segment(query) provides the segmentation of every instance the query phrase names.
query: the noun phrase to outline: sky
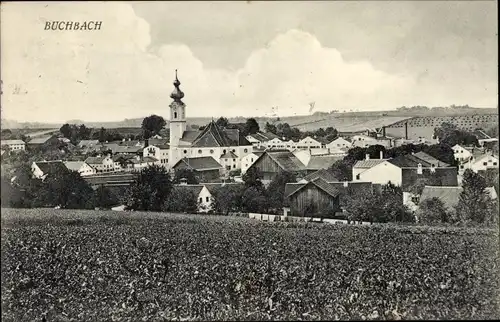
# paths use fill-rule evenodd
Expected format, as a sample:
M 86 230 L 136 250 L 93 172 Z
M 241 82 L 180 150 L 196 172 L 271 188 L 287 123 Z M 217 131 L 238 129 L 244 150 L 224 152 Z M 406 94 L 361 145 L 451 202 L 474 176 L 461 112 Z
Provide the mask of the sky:
M 498 46 L 496 1 L 377 1 L 207 2 L 13 2 L 1 3 L 1 40 L 2 118 L 19 121 L 64 122 L 69 120 L 114 121 L 156 114 L 167 118 L 175 73 L 177 69 L 188 117 L 296 115 L 335 110 L 390 110 L 402 106 L 425 105 L 430 107 L 468 104 L 477 107 L 498 107 Z M 62 31 L 44 30 L 46 21 L 102 21 L 101 29 L 92 31 Z

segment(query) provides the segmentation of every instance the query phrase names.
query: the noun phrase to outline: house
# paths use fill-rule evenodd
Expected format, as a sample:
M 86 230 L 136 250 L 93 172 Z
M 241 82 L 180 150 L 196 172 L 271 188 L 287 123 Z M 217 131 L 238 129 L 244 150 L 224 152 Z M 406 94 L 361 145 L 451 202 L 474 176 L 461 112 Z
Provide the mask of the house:
M 351 142 L 345 138 L 341 137 L 339 137 L 334 140 L 326 145 L 327 148 L 333 149 L 337 149 L 344 148 L 349 149 L 351 146 L 352 148 L 352 142 Z
M 305 166 L 292 152 L 285 150 L 267 150 L 251 165 L 247 171 L 253 168 L 258 169 L 263 176 L 262 180 L 268 182 L 272 180 L 277 174 L 284 171 L 293 173 L 298 176 L 302 176 L 307 174 L 307 170 Z
M 227 152 L 220 157 L 222 168 L 223 166 L 223 172 L 227 172 L 241 168 L 241 164 L 240 164 L 238 156 L 233 152 L 231 151 L 225 151 Z
M 64 164 L 60 159 L 55 161 L 41 161 L 33 162 L 31 168 L 32 173 L 34 178 L 40 179 L 44 180 L 47 176 L 54 175 L 58 175 L 67 172 L 67 169 Z
M 246 139 L 255 147 L 260 147 L 268 144 L 264 144 L 273 139 L 278 138 L 278 136 L 273 133 L 269 132 L 260 132 L 246 136 Z
M 81 140 L 77 145 L 77 147 L 83 149 L 83 148 L 94 147 L 99 145 L 99 140 Z
M 192 158 L 184 158 L 178 161 L 173 167 L 174 171 L 182 169 L 186 169 L 194 171 L 196 176 L 200 182 L 208 182 L 219 181 L 222 171 L 222 166 L 212 157 L 194 157 Z
M 352 138 L 352 146 L 355 147 L 368 147 L 374 145 L 380 145 L 389 148 L 392 146 L 391 139 L 387 138 L 377 138 L 365 135 L 354 135 Z
M 390 183 L 401 186 L 405 192 L 416 182 L 418 178 L 435 177 L 440 177 L 443 186 L 457 186 L 458 182 L 457 177 L 458 173 L 457 168 L 438 160 L 423 152 L 415 154 L 404 155 L 391 159 L 365 160 L 357 162 L 353 168 L 353 181 L 359 181 L 370 182 L 383 185 Z
M 456 187 L 434 186 L 425 186 L 422 192 L 419 203 L 420 205 L 425 199 L 437 198 L 443 202 L 445 206 L 445 208 L 449 211 L 453 210 L 458 204 L 460 195 L 463 189 L 462 187 Z M 487 187 L 486 190 L 490 196 L 491 200 L 496 200 L 498 196 L 497 197 L 497 193 L 493 187 Z
M 456 144 L 456 145 L 452 147 L 453 152 L 454 152 L 454 159 L 462 163 L 463 162 L 467 162 L 471 158 L 473 154 L 470 152 L 468 148 L 463 147 L 460 145 Z
M 212 211 L 213 202 L 213 198 L 212 194 L 208 188 L 202 184 L 188 184 L 182 183 L 174 185 L 174 189 L 181 191 L 190 191 L 195 195 L 197 199 L 198 207 L 197 212 L 202 213 L 206 213 Z
M 367 182 L 329 182 L 319 177 L 306 182 L 291 183 L 287 183 L 285 187 L 285 198 L 284 203 L 286 212 L 293 216 L 322 217 L 330 218 L 342 216 L 343 208 L 348 195 L 355 193 L 372 193 L 373 189 L 372 184 Z
M 95 189 L 100 186 L 111 187 L 127 187 L 131 185 L 137 178 L 137 173 L 133 172 L 122 173 L 113 173 L 100 173 L 95 175 L 82 177 L 89 185 Z
M 59 146 L 60 142 L 56 136 L 44 136 L 40 137 L 37 137 L 33 138 L 27 142 L 27 147 L 31 149 L 41 149 L 46 148 L 52 146 Z
M 316 138 L 312 138 L 309 136 L 306 137 L 298 142 L 297 141 L 296 148 L 299 149 L 319 148 L 325 147 L 327 145 L 326 144 L 321 142 Z
M 498 139 L 496 138 L 492 138 L 483 131 L 478 129 L 474 131 L 473 132 L 473 133 L 476 137 L 477 138 L 480 145 L 480 146 L 484 146 L 485 143 L 498 142 Z
M 24 141 L 16 139 L 12 139 L 14 140 L 1 140 L 0 145 L 2 150 L 15 151 L 22 151 L 26 150 L 26 144 Z
M 161 165 L 165 167 L 168 167 L 169 145 L 167 144 L 161 144 L 153 145 L 147 144 L 145 148 L 143 148 L 143 157 L 153 157 L 159 160 Z
M 117 169 L 114 161 L 111 157 L 111 155 L 105 155 L 107 156 L 89 157 L 84 162 L 88 164 L 88 165 L 95 169 L 96 173 L 110 172 L 114 172 L 120 169 Z
M 64 164 L 68 170 L 78 172 L 82 177 L 85 176 L 92 175 L 96 174 L 96 172 L 94 168 L 93 168 L 85 162 L 83 161 L 65 161 Z
M 256 151 L 254 150 L 253 152 L 247 155 L 241 159 L 241 173 L 242 175 L 245 174 L 248 169 L 264 152 L 262 151 Z
M 469 169 L 477 173 L 478 171 L 490 169 L 499 169 L 499 160 L 498 155 L 493 154 L 492 152 L 488 152 L 484 151 L 484 153 L 480 153 L 472 156 L 469 161 L 464 163 L 459 166 L 459 171 L 462 175 L 465 170 Z

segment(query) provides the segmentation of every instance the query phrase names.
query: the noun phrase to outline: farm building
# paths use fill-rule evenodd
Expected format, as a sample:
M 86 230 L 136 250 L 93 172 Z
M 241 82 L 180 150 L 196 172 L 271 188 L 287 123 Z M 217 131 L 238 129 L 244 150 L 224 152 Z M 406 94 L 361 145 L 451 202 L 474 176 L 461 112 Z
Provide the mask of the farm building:
M 113 172 L 119 170 L 119 165 L 115 164 L 115 163 L 111 157 L 111 155 L 106 155 L 108 156 L 89 157 L 85 160 L 85 164 L 86 163 L 96 170 L 96 173 L 107 172 Z
M 53 146 L 57 146 L 61 145 L 59 139 L 55 136 L 44 136 L 42 137 L 37 137 L 30 139 L 27 143 L 27 147 L 30 149 L 34 150 L 38 150 L 46 148 Z
M 478 151 L 480 153 L 475 153 L 469 160 L 469 161 L 464 163 L 459 166 L 461 175 L 465 170 L 469 169 L 477 173 L 477 172 L 481 170 L 494 169 L 499 169 L 499 160 L 498 155 L 496 155 L 491 152 L 482 151 L 482 153 Z
M 177 170 L 184 169 L 193 170 L 196 176 L 200 182 L 210 182 L 219 181 L 222 173 L 222 167 L 214 158 L 210 157 L 196 157 L 192 158 L 184 158 L 180 160 L 174 165 L 173 170 Z
M 345 205 L 346 196 L 355 193 L 371 193 L 373 188 L 371 183 L 365 182 L 328 182 L 320 177 L 316 177 L 307 182 L 301 181 L 297 183 L 287 183 L 285 187 L 285 212 L 293 216 L 299 216 L 331 218 L 341 216 L 342 209 Z
M 315 180 L 315 179 L 320 178 L 328 182 L 337 182 L 339 181 L 335 176 L 333 172 L 327 169 L 320 169 L 320 170 L 310 173 L 300 180 L 300 183 L 304 183 Z
M 241 159 L 241 174 L 245 174 L 248 169 L 264 152 L 262 151 L 256 151 L 254 148 L 254 151 Z
M 33 162 L 31 168 L 32 173 L 34 178 L 40 179 L 44 180 L 47 176 L 54 175 L 58 175 L 67 171 L 67 168 L 61 160 L 54 161 L 41 161 Z
M 152 157 L 160 161 L 160 164 L 165 167 L 168 167 L 169 145 L 167 144 L 160 144 L 152 145 L 147 143 L 145 148 L 143 150 L 143 157 Z
M 203 184 L 188 184 L 183 183 L 174 185 L 174 189 L 181 191 L 190 191 L 195 195 L 197 199 L 198 207 L 197 212 L 204 213 L 208 212 L 212 210 L 213 202 L 213 198 L 212 194 L 208 188 Z
M 12 139 L 14 140 L 1 140 L 0 145 L 2 149 L 2 150 L 17 151 L 24 151 L 26 148 L 26 144 L 24 141 L 16 139 Z
M 248 169 L 254 168 L 258 169 L 263 176 L 262 181 L 271 181 L 278 173 L 283 172 L 288 172 L 293 173 L 298 176 L 303 176 L 307 174 L 307 170 L 304 164 L 291 152 L 286 150 L 274 151 L 265 151 Z
M 437 198 L 443 202 L 447 210 L 453 210 L 456 206 L 458 204 L 460 195 L 463 190 L 463 187 L 455 187 L 433 186 L 425 186 L 420 197 L 419 205 L 424 200 L 433 198 Z M 492 200 L 496 200 L 498 196 L 497 197 L 497 193 L 493 187 L 487 187 L 486 190 Z
M 83 161 L 65 161 L 64 164 L 68 170 L 78 172 L 82 177 L 85 176 L 92 175 L 96 173 L 95 169 Z

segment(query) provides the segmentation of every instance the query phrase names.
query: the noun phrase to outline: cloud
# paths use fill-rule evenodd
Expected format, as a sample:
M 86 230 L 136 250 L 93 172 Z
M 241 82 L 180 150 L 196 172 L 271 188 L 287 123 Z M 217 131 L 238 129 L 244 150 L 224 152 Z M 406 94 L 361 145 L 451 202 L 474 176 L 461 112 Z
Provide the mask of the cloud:
M 120 120 L 125 118 L 140 117 L 154 113 L 167 117 L 175 69 L 179 69 L 179 76 L 185 96 L 188 117 L 207 116 L 258 116 L 271 112 L 273 106 L 277 106 L 280 115 L 307 114 L 312 101 L 316 102 L 315 110 L 329 111 L 333 109 L 388 109 L 413 103 L 415 82 L 407 76 L 389 74 L 376 69 L 367 62 L 345 61 L 336 49 L 324 47 L 312 34 L 298 30 L 291 30 L 276 37 L 259 49 L 251 52 L 243 67 L 237 70 L 206 68 L 187 46 L 181 43 L 167 43 L 152 50 L 149 23 L 136 15 L 130 4 L 111 2 L 95 3 L 51 3 L 47 5 L 40 3 L 9 3 L 2 7 L 2 42 L 3 118 L 32 121 L 63 121 L 71 119 L 94 120 Z M 44 31 L 45 22 L 53 20 L 102 21 L 101 31 Z

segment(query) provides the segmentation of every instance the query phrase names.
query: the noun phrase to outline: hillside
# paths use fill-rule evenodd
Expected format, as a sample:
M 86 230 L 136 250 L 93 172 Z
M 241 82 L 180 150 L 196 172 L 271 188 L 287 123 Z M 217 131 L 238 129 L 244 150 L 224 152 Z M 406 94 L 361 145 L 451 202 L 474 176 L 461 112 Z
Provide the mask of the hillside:
M 281 117 L 255 117 L 262 129 L 266 122 L 285 122 L 304 130 L 314 130 L 321 127 L 325 128 L 331 126 L 338 128 L 344 128 L 349 129 L 368 122 L 366 126 L 387 125 L 403 120 L 414 117 L 440 117 L 449 116 L 498 114 L 498 110 L 490 108 L 469 108 L 465 109 L 433 109 L 426 111 L 403 111 L 399 110 L 385 111 L 373 111 L 334 113 L 317 112 L 311 115 L 304 115 Z M 112 122 L 96 122 L 80 120 L 70 120 L 66 123 L 80 124 L 82 123 L 89 127 L 100 128 L 100 127 L 111 128 L 127 128 L 140 127 L 142 122 L 143 118 L 136 118 Z M 21 122 L 2 119 L 1 124 L 2 129 L 27 128 L 33 129 L 50 128 L 59 128 L 62 124 L 34 122 Z M 213 118 L 205 117 L 187 117 L 188 125 L 206 125 Z M 233 123 L 243 122 L 247 121 L 245 117 L 232 117 L 228 120 Z M 375 121 L 380 119 L 384 117 L 384 121 Z M 220 116 L 214 116 L 215 119 Z

